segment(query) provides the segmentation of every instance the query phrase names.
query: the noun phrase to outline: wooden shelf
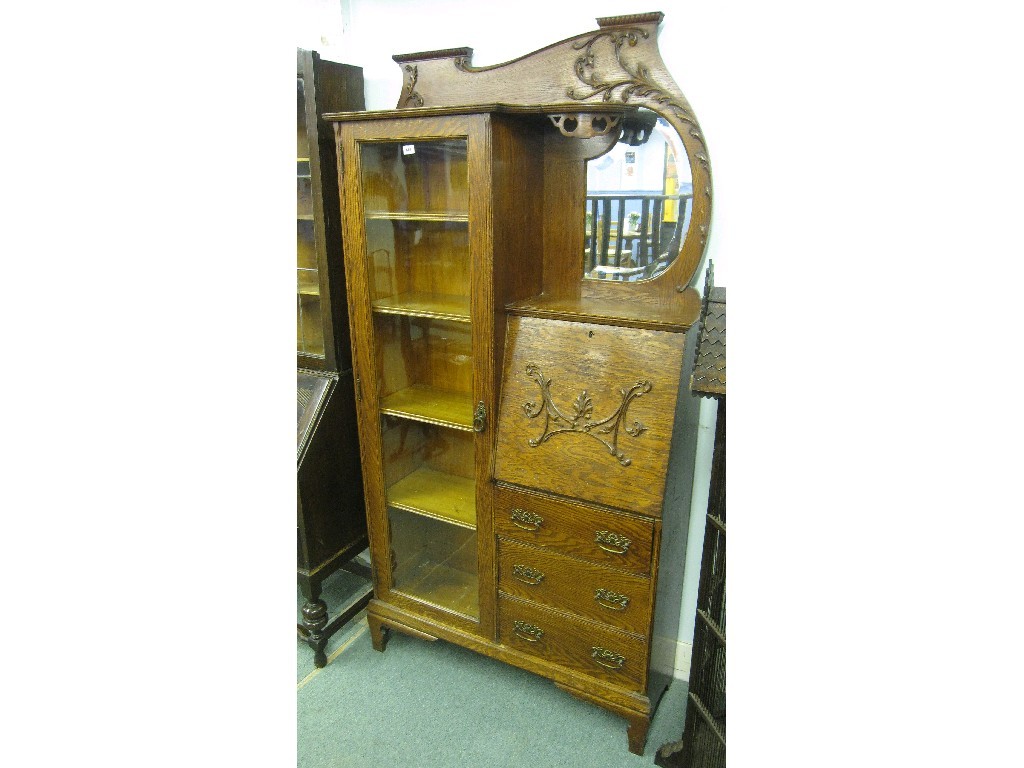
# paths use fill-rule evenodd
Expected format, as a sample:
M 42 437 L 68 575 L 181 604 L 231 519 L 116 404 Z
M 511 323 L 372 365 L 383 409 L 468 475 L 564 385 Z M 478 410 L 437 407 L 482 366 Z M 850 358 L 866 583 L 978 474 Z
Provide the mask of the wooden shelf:
M 297 220 L 302 221 L 314 221 L 314 214 L 297 214 Z
M 420 467 L 387 489 L 387 502 L 389 506 L 429 517 L 461 527 L 476 530 L 475 492 L 475 483 L 473 479 L 449 474 L 424 467 Z
M 414 385 L 382 398 L 380 409 L 381 413 L 465 431 L 472 431 L 472 398 L 470 394 L 448 392 L 423 385 Z
M 372 307 L 374 312 L 379 313 L 440 319 L 470 323 L 470 298 L 466 296 L 445 295 L 422 293 L 407 293 L 374 301 Z
M 299 285 L 297 291 L 298 295 L 303 296 L 314 296 L 319 297 L 320 293 L 319 286 L 315 285 Z
M 685 331 L 699 318 L 701 297 L 693 290 L 675 295 L 672 304 L 650 304 L 630 299 L 628 293 L 624 292 L 622 301 L 589 298 L 540 296 L 506 305 L 506 310 L 513 315 L 540 317 L 575 322 L 590 322 L 656 330 Z
M 365 216 L 367 220 L 375 220 L 415 221 L 432 222 L 468 222 L 468 212 L 444 212 L 410 211 L 406 212 L 392 211 L 366 211 Z

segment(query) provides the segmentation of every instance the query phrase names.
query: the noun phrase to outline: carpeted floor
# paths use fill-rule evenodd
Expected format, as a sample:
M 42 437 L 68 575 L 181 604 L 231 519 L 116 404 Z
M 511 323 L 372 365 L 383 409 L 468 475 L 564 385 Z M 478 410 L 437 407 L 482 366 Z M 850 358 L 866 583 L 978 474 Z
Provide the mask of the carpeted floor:
M 298 643 L 298 768 L 460 768 L 467 766 L 486 768 L 623 768 L 653 765 L 653 755 L 663 743 L 680 738 L 685 710 L 686 684 L 676 680 L 665 694 L 652 723 L 644 757 L 628 753 L 625 720 L 563 692 L 546 679 L 442 641 L 430 642 L 393 632 L 384 654 L 373 651 L 364 614 L 359 615 L 327 643 L 328 665 L 319 671 L 313 665 L 311 648 Z M 326 581 L 323 594 L 332 615 L 347 602 L 347 596 L 365 582 L 342 571 Z

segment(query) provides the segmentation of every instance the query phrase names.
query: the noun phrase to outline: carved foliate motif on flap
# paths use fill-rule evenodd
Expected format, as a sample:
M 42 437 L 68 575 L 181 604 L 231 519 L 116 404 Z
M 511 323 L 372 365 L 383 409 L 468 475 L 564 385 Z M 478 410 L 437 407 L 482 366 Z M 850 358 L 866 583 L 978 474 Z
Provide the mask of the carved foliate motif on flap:
M 552 400 L 550 390 L 551 380 L 545 377 L 538 366 L 531 363 L 526 366 L 526 374 L 536 382 L 541 392 L 541 402 L 528 401 L 522 406 L 526 416 L 531 419 L 544 415 L 542 435 L 528 440 L 529 446 L 535 448 L 556 435 L 570 433 L 587 435 L 601 442 L 622 466 L 629 466 L 632 460 L 618 448 L 619 429 L 626 420 L 626 412 L 631 401 L 651 391 L 652 385 L 650 381 L 640 380 L 627 389 L 620 389 L 621 400 L 615 411 L 605 418 L 593 420 L 593 402 L 586 389 L 582 390 L 573 402 L 571 415 L 559 409 Z M 623 427 L 624 432 L 637 438 L 648 429 L 639 421 L 634 421 L 631 425 Z

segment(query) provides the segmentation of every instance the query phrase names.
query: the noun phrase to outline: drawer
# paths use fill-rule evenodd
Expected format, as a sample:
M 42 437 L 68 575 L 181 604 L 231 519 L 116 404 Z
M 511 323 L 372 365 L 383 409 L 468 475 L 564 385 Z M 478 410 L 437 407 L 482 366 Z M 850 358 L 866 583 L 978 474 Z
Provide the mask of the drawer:
M 643 639 L 613 630 L 598 624 L 569 616 L 556 611 L 499 594 L 499 639 L 504 645 L 590 676 L 637 691 L 643 690 L 648 662 L 648 648 Z
M 498 587 L 504 593 L 566 611 L 641 635 L 647 635 L 650 616 L 650 579 L 570 558 L 553 552 L 499 539 L 498 554 Z
M 564 554 L 650 576 L 654 531 L 654 522 L 623 516 L 609 511 L 576 504 L 545 496 L 517 491 L 499 485 L 494 488 L 494 528 L 497 535 L 541 546 L 551 547 Z

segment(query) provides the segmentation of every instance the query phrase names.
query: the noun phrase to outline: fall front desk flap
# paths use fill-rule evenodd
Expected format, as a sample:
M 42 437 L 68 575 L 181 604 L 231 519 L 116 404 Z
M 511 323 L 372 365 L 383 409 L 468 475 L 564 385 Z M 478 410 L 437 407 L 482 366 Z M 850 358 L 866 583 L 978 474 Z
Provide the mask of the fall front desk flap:
M 660 518 L 686 334 L 512 315 L 509 319 L 499 417 L 495 474 L 496 480 Z

